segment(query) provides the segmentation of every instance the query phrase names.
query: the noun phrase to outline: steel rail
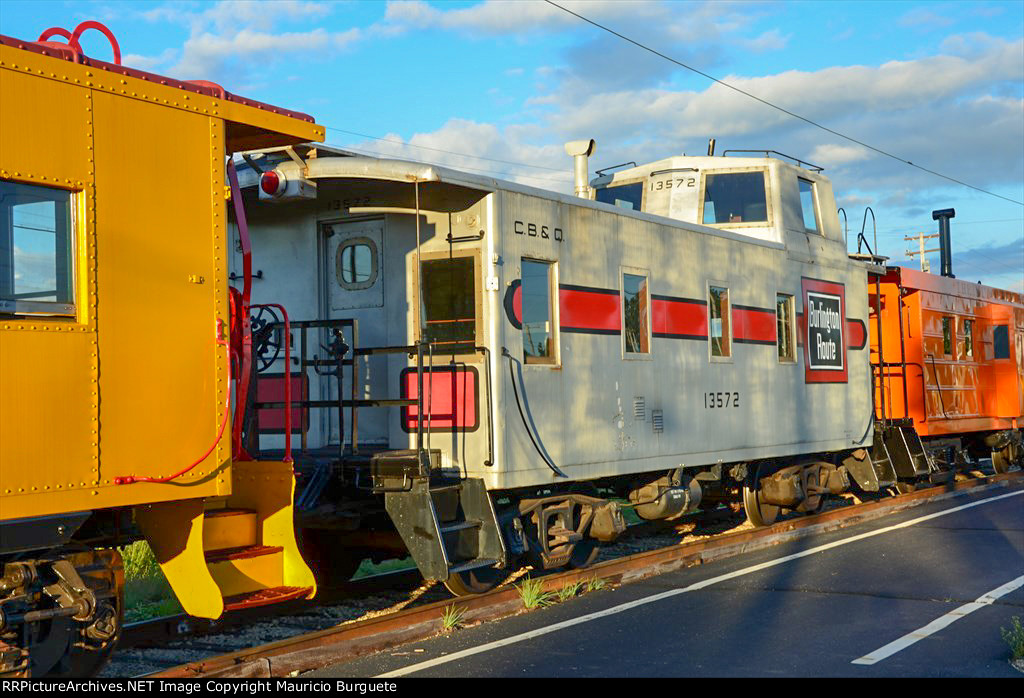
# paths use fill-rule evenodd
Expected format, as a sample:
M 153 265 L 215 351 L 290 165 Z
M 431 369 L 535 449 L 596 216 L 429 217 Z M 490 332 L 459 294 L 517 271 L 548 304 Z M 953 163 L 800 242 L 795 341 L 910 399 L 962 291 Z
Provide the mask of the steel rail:
M 169 641 L 227 631 L 237 628 L 248 627 L 254 622 L 305 612 L 311 609 L 340 603 L 346 600 L 390 590 L 412 589 L 423 582 L 421 574 L 415 567 L 370 575 L 346 582 L 322 591 L 312 600 L 294 600 L 273 605 L 241 609 L 228 612 L 218 619 L 197 618 L 183 613 L 159 617 L 125 624 L 122 637 L 117 646 L 117 650 L 161 648 Z
M 145 678 L 233 678 L 286 677 L 428 638 L 442 631 L 442 614 L 452 606 L 461 611 L 463 624 L 494 620 L 521 612 L 523 608 L 517 589 L 505 586 L 484 594 L 447 600 L 385 616 L 340 625 L 335 627 L 197 661 L 149 674 Z M 924 503 L 938 501 L 969 492 L 1020 485 L 1024 472 L 1014 472 L 932 487 L 883 500 L 830 510 L 819 514 L 786 520 L 768 527 L 714 536 L 708 539 L 649 551 L 596 564 L 588 568 L 543 576 L 544 590 L 552 591 L 573 583 L 599 578 L 613 584 L 629 583 L 685 567 L 694 566 L 880 518 Z

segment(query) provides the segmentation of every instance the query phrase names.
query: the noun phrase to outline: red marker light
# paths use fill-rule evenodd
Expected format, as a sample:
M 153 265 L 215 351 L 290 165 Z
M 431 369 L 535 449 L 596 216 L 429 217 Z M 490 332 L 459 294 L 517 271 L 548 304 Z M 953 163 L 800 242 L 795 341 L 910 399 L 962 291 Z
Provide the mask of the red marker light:
M 277 194 L 281 183 L 280 178 L 276 172 L 272 171 L 267 171 L 262 174 L 260 178 L 260 186 L 263 192 L 268 195 L 273 196 Z

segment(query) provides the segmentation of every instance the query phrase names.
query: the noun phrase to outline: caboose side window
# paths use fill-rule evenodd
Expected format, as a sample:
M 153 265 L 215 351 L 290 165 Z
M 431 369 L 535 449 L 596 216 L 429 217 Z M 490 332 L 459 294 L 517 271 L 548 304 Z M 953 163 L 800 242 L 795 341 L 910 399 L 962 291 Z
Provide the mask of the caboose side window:
M 709 289 L 708 299 L 709 317 L 709 322 L 708 326 L 712 357 L 731 357 L 731 338 L 729 293 L 728 288 L 711 285 Z
M 650 302 L 648 280 L 646 276 L 627 273 L 623 273 L 622 281 L 623 285 L 623 328 L 624 350 L 626 354 L 650 354 L 650 317 L 649 312 Z
M 943 352 L 944 356 L 951 356 L 955 359 L 956 357 L 953 352 L 953 339 L 952 335 L 953 331 L 953 318 L 945 315 L 942 319 L 943 345 Z
M 595 197 L 596 201 L 611 204 L 623 208 L 640 211 L 642 207 L 643 189 L 643 181 L 634 183 L 600 188 L 596 190 Z
M 451 259 L 423 260 L 422 265 L 423 287 L 423 299 L 421 308 L 424 330 L 424 338 L 436 345 L 435 351 L 460 353 L 473 351 L 476 337 L 476 307 L 474 259 L 470 257 L 456 257 Z
M 799 199 L 802 211 L 803 226 L 807 232 L 819 233 L 820 229 L 817 220 L 814 184 L 810 181 L 798 177 L 799 191 Z
M 556 362 L 555 344 L 556 340 L 554 324 L 552 320 L 552 293 L 554 270 L 554 265 L 549 262 L 537 261 L 524 258 L 522 264 L 521 298 L 522 302 L 522 330 L 524 359 L 526 364 L 552 364 Z
M 703 210 L 702 223 L 709 224 L 768 223 L 765 171 L 710 174 L 705 175 Z
M 785 363 L 795 362 L 794 335 L 793 331 L 794 327 L 793 317 L 794 313 L 793 296 L 785 294 L 777 294 L 776 306 L 777 316 L 777 347 L 779 361 Z
M 963 322 L 963 345 L 960 354 L 965 358 L 973 358 L 973 320 L 969 319 L 965 319 Z
M 993 328 L 993 350 L 995 359 L 1010 359 L 1009 334 L 1009 325 L 998 325 Z
M 73 252 L 72 193 L 65 190 L 0 180 L 0 313 L 23 314 L 71 315 L 75 314 Z

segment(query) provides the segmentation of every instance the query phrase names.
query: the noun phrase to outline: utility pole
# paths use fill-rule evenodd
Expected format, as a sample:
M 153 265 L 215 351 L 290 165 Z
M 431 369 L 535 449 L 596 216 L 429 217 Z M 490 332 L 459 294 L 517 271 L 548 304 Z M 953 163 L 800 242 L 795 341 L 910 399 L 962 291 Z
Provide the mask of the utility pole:
M 939 252 L 940 248 L 925 249 L 925 240 L 939 237 L 939 233 L 931 234 L 926 234 L 922 231 L 914 235 L 905 236 L 905 241 L 910 241 L 917 240 L 919 244 L 919 250 L 906 250 L 905 254 L 910 258 L 920 254 L 920 262 L 922 271 L 930 272 L 930 265 L 925 255 L 929 252 Z

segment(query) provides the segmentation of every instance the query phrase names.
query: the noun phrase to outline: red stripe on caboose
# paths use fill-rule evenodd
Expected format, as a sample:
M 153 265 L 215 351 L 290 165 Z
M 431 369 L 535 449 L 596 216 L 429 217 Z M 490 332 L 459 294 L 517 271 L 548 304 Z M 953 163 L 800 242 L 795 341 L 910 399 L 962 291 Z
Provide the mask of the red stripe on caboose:
M 773 310 L 736 305 L 732 307 L 733 337 L 734 341 L 745 343 L 776 344 L 777 338 L 776 312 Z
M 688 338 L 707 339 L 707 317 L 706 306 L 702 301 L 652 296 L 652 331 L 654 336 L 672 338 Z
M 601 333 L 620 333 L 620 299 L 618 291 L 610 291 L 580 287 L 560 286 L 559 294 L 560 326 L 562 330 Z
M 866 329 L 862 320 L 846 318 L 847 338 L 847 346 L 849 349 L 860 350 L 864 348 L 866 344 Z

